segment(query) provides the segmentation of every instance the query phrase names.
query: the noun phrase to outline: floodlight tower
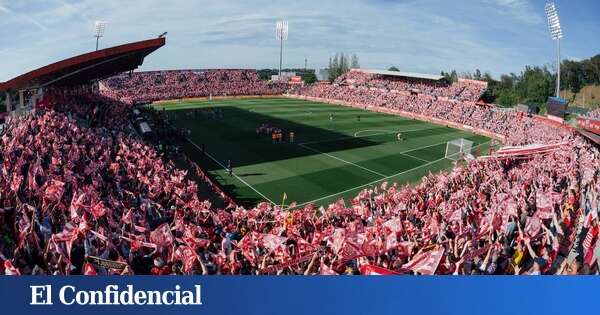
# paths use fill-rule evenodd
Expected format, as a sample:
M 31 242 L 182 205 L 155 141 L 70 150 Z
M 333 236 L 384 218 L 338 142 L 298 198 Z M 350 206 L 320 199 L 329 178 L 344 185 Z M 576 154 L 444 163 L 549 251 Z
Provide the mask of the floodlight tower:
M 545 7 L 546 14 L 548 23 L 549 29 L 552 39 L 557 41 L 557 72 L 556 93 L 556 97 L 560 97 L 560 75 L 561 71 L 560 52 L 560 41 L 562 37 L 563 39 L 563 34 L 555 3 L 553 2 L 548 2 Z
M 98 50 L 99 46 L 99 38 L 104 36 L 106 25 L 107 23 L 104 21 L 97 21 L 95 22 L 94 33 L 94 37 L 96 37 L 96 51 Z
M 287 41 L 288 37 L 288 22 L 286 21 L 278 21 L 276 24 L 276 39 L 280 41 L 280 50 L 279 71 L 279 79 L 281 79 L 282 63 L 282 57 L 283 41 Z

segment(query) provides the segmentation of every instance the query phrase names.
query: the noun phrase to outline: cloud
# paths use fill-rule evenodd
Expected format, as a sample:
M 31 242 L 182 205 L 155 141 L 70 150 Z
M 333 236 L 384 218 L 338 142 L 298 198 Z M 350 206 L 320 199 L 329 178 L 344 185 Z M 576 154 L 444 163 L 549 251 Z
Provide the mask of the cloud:
M 17 17 L 18 20 L 26 21 L 28 23 L 38 28 L 43 31 L 47 31 L 47 27 L 45 26 L 37 20 L 32 18 L 28 15 L 22 14 L 17 13 L 10 9 L 6 6 L 1 3 L 0 4 L 0 12 L 2 12 L 6 14 L 7 15 Z
M 406 70 L 437 73 L 441 70 L 471 71 L 476 68 L 496 74 L 519 71 L 527 64 L 542 64 L 554 58 L 543 15 L 543 4 L 525 0 L 343 0 L 288 2 L 265 0 L 192 1 L 174 0 L 167 5 L 161 0 L 102 0 L 46 0 L 12 1 L 0 0 L 0 67 L 3 80 L 51 62 L 86 52 L 94 48 L 95 42 L 91 36 L 94 20 L 108 21 L 106 36 L 100 40 L 101 48 L 153 37 L 168 30 L 167 45 L 146 58 L 142 69 L 246 67 L 251 68 L 277 67 L 279 54 L 279 44 L 275 39 L 275 22 L 280 19 L 289 20 L 290 38 L 284 45 L 284 66 L 303 66 L 306 57 L 311 67 L 324 67 L 329 57 L 340 51 L 358 54 L 362 67 L 385 68 L 394 65 Z M 589 48 L 585 51 L 578 50 L 565 40 L 565 51 L 572 55 L 586 56 L 593 47 L 591 41 L 584 42 Z M 597 19 L 591 19 L 592 28 L 599 24 Z
M 524 23 L 531 24 L 537 24 L 543 21 L 543 16 L 541 13 L 542 11 L 538 12 L 533 8 L 529 0 L 484 0 L 484 2 L 494 6 L 498 9 L 500 13 L 511 17 Z

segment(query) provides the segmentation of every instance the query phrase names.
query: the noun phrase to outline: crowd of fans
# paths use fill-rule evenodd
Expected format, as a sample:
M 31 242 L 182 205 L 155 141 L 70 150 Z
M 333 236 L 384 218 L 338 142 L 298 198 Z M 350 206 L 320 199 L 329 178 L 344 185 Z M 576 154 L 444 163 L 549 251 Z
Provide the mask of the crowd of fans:
M 599 150 L 575 133 L 539 123 L 531 118 L 468 103 L 440 100 L 430 95 L 412 95 L 345 85 L 314 85 L 297 91 L 300 95 L 344 102 L 351 105 L 379 107 L 392 111 L 413 113 L 472 126 L 504 136 L 506 144 L 564 143 L 559 150 L 523 159 L 487 158 L 459 164 L 449 172 L 428 175 L 416 186 L 401 186 L 386 183 L 362 191 L 349 202 L 339 201 L 319 209 L 312 204 L 286 209 L 263 202 L 248 210 L 232 203 L 219 209 L 198 197 L 196 184 L 186 178 L 187 174 L 157 154 L 153 148 L 134 135 L 123 111 L 132 110 L 128 105 L 96 97 L 86 102 L 65 100 L 53 109 L 34 111 L 24 116 L 11 118 L 1 139 L 0 152 L 3 163 L 0 175 L 0 274 L 305 274 L 361 274 L 373 267 L 384 273 L 411 274 L 598 274 L 596 250 L 600 228 L 598 220 L 600 189 Z M 160 97 L 161 87 L 140 92 L 145 96 Z
M 442 97 L 451 100 L 477 102 L 487 87 L 487 83 L 483 82 L 468 80 L 460 80 L 452 84 L 442 81 L 436 81 L 415 79 L 404 77 L 377 74 L 365 72 L 359 69 L 354 69 L 337 78 L 334 82 L 335 85 L 346 85 L 356 87 L 383 89 L 389 91 L 404 91 L 415 92 L 435 97 Z
M 135 72 L 112 77 L 101 82 L 103 88 L 102 93 L 113 98 L 130 104 L 155 101 L 199 97 L 224 96 L 269 95 L 283 94 L 284 85 L 267 83 L 261 80 L 256 70 L 171 70 L 166 71 Z
M 600 108 L 597 108 L 597 109 L 590 111 L 587 113 L 586 113 L 585 117 L 587 117 L 595 119 L 600 119 Z
M 312 97 L 345 102 L 357 106 L 366 106 L 402 112 L 412 113 L 469 126 L 492 132 L 509 138 L 508 144 L 515 145 L 525 144 L 538 142 L 545 143 L 550 140 L 559 141 L 563 135 L 555 128 L 538 123 L 530 117 L 517 115 L 513 112 L 503 111 L 498 111 L 486 106 L 477 106 L 469 102 L 455 102 L 437 99 L 428 95 L 420 94 L 407 94 L 383 91 L 366 88 L 357 88 L 349 86 L 340 86 L 319 84 L 308 86 L 298 91 L 296 95 Z

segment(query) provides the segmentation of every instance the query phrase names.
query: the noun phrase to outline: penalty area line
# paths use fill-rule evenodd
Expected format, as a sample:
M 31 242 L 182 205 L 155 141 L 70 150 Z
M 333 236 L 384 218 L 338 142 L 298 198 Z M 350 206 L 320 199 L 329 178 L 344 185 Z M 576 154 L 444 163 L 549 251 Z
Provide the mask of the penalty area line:
M 332 194 L 312 200 L 301 204 L 297 205 L 297 207 L 301 207 L 306 205 L 310 203 L 313 203 L 336 196 L 342 194 L 373 185 L 382 181 L 384 181 L 394 177 L 399 176 L 412 171 L 441 161 L 446 159 L 446 157 L 442 157 L 442 158 L 420 165 L 408 170 L 397 173 L 368 183 L 361 185 Z M 491 141 L 486 141 L 475 146 L 472 148 L 476 148 L 490 142 Z

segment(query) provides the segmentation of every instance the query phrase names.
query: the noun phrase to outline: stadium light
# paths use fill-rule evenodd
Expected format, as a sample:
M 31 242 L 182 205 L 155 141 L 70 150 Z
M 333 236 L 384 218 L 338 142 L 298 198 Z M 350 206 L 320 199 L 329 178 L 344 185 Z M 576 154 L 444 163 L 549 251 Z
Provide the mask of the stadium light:
M 553 2 L 548 2 L 545 7 L 549 30 L 551 35 L 552 39 L 557 41 L 557 74 L 556 93 L 556 97 L 560 97 L 560 75 L 561 71 L 560 52 L 560 41 L 563 37 L 563 34 L 555 3 Z
M 104 21 L 95 21 L 94 33 L 94 37 L 96 37 L 96 51 L 98 50 L 99 44 L 99 38 L 104 36 L 106 25 L 107 23 Z
M 276 39 L 280 41 L 280 51 L 279 72 L 279 80 L 281 80 L 282 62 L 282 57 L 283 41 L 287 41 L 288 37 L 288 22 L 286 21 L 278 21 L 276 24 Z

